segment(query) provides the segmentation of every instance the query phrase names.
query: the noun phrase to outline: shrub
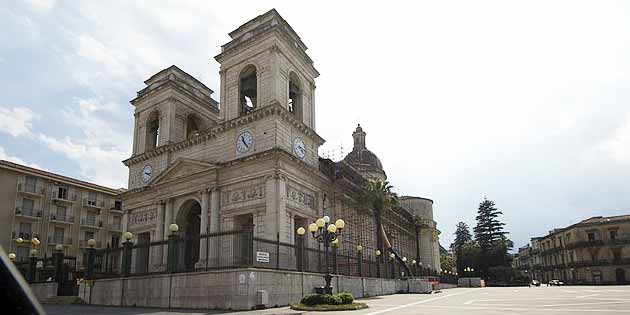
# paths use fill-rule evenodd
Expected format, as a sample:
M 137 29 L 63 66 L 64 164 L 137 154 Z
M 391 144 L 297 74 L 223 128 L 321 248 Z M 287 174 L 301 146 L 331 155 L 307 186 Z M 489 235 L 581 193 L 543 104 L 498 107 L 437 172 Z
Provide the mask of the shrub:
M 324 302 L 323 304 L 334 305 L 341 305 L 342 303 L 342 299 L 337 295 L 331 295 L 325 294 L 324 296 L 323 294 Z
M 306 295 L 302 298 L 300 303 L 305 305 L 310 306 L 321 304 L 323 304 L 323 295 L 317 294 L 310 294 Z
M 343 292 L 336 295 L 341 299 L 342 303 L 340 304 L 351 304 L 354 300 L 354 298 L 352 294 L 348 292 Z
M 325 304 L 332 305 L 338 305 L 345 304 L 343 299 L 338 295 L 334 295 L 324 294 L 323 295 L 317 294 L 309 294 L 302 298 L 300 303 L 307 306 L 321 305 Z

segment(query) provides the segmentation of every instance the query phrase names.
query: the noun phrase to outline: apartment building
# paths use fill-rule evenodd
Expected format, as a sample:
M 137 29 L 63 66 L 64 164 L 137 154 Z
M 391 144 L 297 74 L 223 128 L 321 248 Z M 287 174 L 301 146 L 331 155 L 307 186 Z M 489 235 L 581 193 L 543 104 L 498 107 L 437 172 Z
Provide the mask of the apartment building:
M 547 236 L 533 238 L 528 253 L 528 260 L 527 267 L 532 273 L 534 278 L 544 282 L 554 279 L 558 279 L 567 283 L 580 284 L 625 284 L 630 283 L 630 215 L 604 217 L 600 216 L 587 219 L 567 227 L 551 230 Z M 519 265 L 524 269 L 525 261 L 521 261 Z
M 124 218 L 121 200 L 117 197 L 123 190 L 113 189 L 14 163 L 0 160 L 0 244 L 6 251 L 15 253 L 18 260 L 26 260 L 32 248 L 30 240 L 36 237 L 42 243 L 36 247 L 38 257 L 50 256 L 58 244 L 63 245 L 65 255 L 76 256 L 79 263 L 83 263 L 84 249 L 88 247 L 87 240 L 96 239 L 96 247 L 118 246 L 124 226 Z M 21 238 L 24 242 L 20 243 L 16 241 Z

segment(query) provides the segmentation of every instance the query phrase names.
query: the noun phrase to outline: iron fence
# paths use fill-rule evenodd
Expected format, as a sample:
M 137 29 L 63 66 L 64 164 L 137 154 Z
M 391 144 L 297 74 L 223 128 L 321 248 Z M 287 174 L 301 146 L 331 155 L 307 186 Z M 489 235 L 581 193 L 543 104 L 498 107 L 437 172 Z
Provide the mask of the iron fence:
M 88 249 L 88 255 L 92 254 L 93 267 L 88 266 L 88 277 L 99 278 L 197 271 L 236 268 L 258 268 L 319 273 L 326 273 L 326 256 L 328 256 L 329 271 L 333 274 L 353 276 L 392 278 L 401 278 L 431 275 L 428 271 L 416 266 L 410 266 L 411 275 L 405 274 L 403 265 L 387 256 L 377 256 L 374 248 L 364 247 L 359 251 L 356 245 L 348 242 L 339 247 L 331 246 L 326 253 L 322 245 L 315 247 L 307 245 L 306 236 L 297 238 L 295 244 L 281 242 L 278 237 L 274 240 L 255 237 L 252 229 L 245 229 L 202 235 L 197 237 L 185 235 L 181 237 L 172 235 L 168 240 L 140 244 L 124 243 L 119 247 L 103 249 Z

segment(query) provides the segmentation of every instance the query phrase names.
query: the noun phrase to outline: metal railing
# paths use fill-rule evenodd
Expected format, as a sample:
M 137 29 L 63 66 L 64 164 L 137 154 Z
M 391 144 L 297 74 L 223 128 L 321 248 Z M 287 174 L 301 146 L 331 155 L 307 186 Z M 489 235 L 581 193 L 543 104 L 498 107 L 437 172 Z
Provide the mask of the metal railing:
M 48 243 L 51 244 L 60 244 L 71 245 L 73 240 L 73 239 L 69 237 L 57 236 L 48 236 Z
M 74 216 L 66 214 L 67 215 L 50 214 L 50 220 L 53 221 L 69 223 L 73 223 L 74 221 Z
M 15 214 L 16 212 L 16 215 L 26 216 L 33 217 L 41 218 L 42 214 L 42 211 L 40 210 L 30 208 L 16 207 Z
M 45 187 L 42 187 L 44 186 L 40 184 L 32 185 L 27 185 L 23 182 L 19 182 L 17 188 L 18 192 L 39 196 L 45 195 L 46 191 Z
M 85 207 L 89 207 L 101 209 L 104 207 L 104 201 L 102 200 L 91 199 L 87 198 L 83 198 L 82 205 Z
M 305 239 L 298 239 L 296 244 L 283 243 L 278 240 L 270 240 L 253 236 L 253 230 L 228 231 L 193 237 L 170 236 L 168 240 L 142 244 L 124 243 L 118 247 L 93 250 L 95 264 L 93 277 L 99 278 L 211 270 L 235 268 L 258 268 L 319 273 L 326 273 L 325 259 L 328 254 L 329 268 L 332 274 L 353 276 L 393 278 L 436 275 L 435 273 L 417 266 L 410 266 L 412 275 L 404 273 L 405 268 L 397 261 L 389 258 L 375 255 L 376 250 L 365 246 L 361 252 L 357 251 L 356 245 L 346 242 L 340 248 L 332 247 L 327 254 L 322 248 L 307 247 Z
M 102 221 L 94 219 L 82 218 L 81 221 L 81 225 L 85 226 L 94 227 L 101 227 L 103 226 Z

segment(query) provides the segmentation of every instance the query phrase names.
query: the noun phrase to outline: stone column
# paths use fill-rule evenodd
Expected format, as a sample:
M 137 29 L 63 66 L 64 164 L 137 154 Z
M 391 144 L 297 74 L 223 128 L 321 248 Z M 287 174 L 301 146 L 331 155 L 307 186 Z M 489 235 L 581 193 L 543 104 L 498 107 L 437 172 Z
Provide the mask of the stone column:
M 130 211 L 128 210 L 124 210 L 123 212 L 122 223 L 122 227 L 123 233 L 127 232 L 128 228 L 128 223 Z
M 210 198 L 209 203 L 210 207 L 209 212 L 210 212 L 209 233 L 212 234 L 220 232 L 220 214 L 219 210 L 220 204 L 220 192 L 217 187 L 210 190 Z M 220 240 L 216 237 L 209 238 L 210 243 L 208 257 L 209 261 L 207 265 L 211 267 L 218 266 L 220 252 L 219 241 Z
M 158 202 L 157 209 L 157 220 L 156 224 L 155 237 L 156 241 L 164 240 L 164 219 L 166 204 L 163 200 Z M 163 263 L 163 259 L 164 253 L 162 246 L 157 246 L 155 252 L 155 257 L 151 260 L 154 262 L 154 266 L 155 271 L 159 271 Z
M 199 259 L 197 263 L 197 268 L 202 268 L 206 267 L 207 259 L 206 261 L 207 253 L 207 242 L 208 238 L 203 236 L 208 235 L 208 210 L 210 194 L 209 189 L 205 189 L 200 191 L 201 197 L 201 205 L 200 222 L 200 226 Z
M 173 201 L 171 200 L 167 200 L 166 202 L 164 218 L 163 231 L 163 240 L 167 240 L 170 233 L 169 229 L 169 225 L 171 224 L 173 220 L 172 215 L 173 217 Z M 163 255 L 163 265 L 166 266 L 167 264 L 168 255 Z

